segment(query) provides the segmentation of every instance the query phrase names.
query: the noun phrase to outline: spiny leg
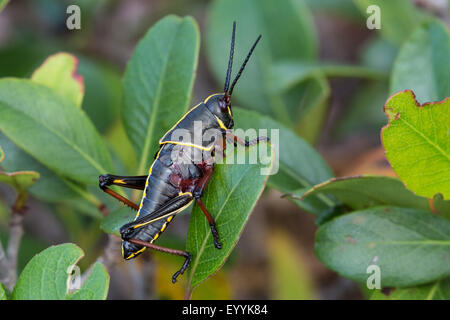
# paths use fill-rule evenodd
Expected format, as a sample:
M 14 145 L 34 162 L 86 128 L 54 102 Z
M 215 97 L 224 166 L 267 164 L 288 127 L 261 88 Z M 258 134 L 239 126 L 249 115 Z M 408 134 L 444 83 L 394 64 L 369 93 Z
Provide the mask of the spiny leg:
M 149 214 L 129 223 L 123 225 L 120 229 L 121 236 L 123 240 L 140 246 L 154 249 L 160 251 L 185 257 L 186 259 L 181 269 L 174 274 L 172 278 L 172 282 L 175 283 L 178 276 L 184 273 L 188 266 L 191 260 L 191 255 L 187 252 L 179 250 L 162 247 L 139 239 L 135 238 L 135 231 L 149 224 L 161 219 L 167 218 L 176 214 L 188 206 L 189 206 L 193 199 L 192 193 L 185 193 L 187 194 L 182 194 L 166 202 L 163 206 Z
M 133 202 L 117 193 L 111 189 L 105 187 L 101 189 L 106 193 L 117 199 L 128 206 L 138 212 L 139 206 L 137 205 Z
M 244 140 L 237 136 L 232 133 L 231 131 L 227 130 L 226 133 L 226 139 L 231 142 L 233 142 L 235 147 L 237 146 L 237 144 L 241 145 L 247 148 L 253 145 L 257 144 L 262 141 L 270 142 L 270 139 L 267 137 L 262 136 L 252 140 Z
M 99 187 L 106 193 L 117 199 L 128 206 L 137 211 L 140 207 L 128 199 L 117 193 L 108 187 L 108 186 L 112 185 L 116 185 L 128 188 L 138 189 L 139 190 L 144 190 L 147 176 L 134 176 L 136 177 L 128 176 L 118 176 L 106 174 L 99 176 Z
M 182 266 L 172 277 L 172 283 L 176 283 L 177 279 L 178 276 L 184 274 L 192 258 L 191 254 L 188 252 L 180 250 L 162 247 L 142 240 L 132 238 L 132 239 L 125 240 L 127 241 L 134 244 L 152 249 L 163 252 L 171 254 L 185 257 L 185 261 Z
M 203 213 L 207 219 L 214 239 L 214 244 L 217 249 L 221 249 L 222 246 L 219 240 L 219 234 L 217 230 L 215 221 L 214 219 L 204 205 L 201 199 L 204 190 L 213 172 L 213 166 L 206 166 L 203 170 L 203 175 L 198 184 L 193 194 L 196 201 Z
M 214 242 L 214 244 L 217 249 L 221 249 L 222 245 L 219 240 L 219 234 L 217 230 L 215 221 L 214 219 L 208 211 L 201 200 L 201 198 L 197 199 L 196 200 L 196 201 L 203 213 L 207 219 L 210 226 L 211 232 L 213 236 Z

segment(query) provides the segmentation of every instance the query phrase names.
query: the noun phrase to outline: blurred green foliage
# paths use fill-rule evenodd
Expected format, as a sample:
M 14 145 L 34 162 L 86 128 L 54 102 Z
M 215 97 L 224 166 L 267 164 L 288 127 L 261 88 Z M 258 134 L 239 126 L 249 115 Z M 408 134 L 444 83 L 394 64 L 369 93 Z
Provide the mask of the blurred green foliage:
M 386 285 L 415 287 L 395 290 L 389 297 L 377 291 L 371 298 L 414 299 L 447 298 L 449 270 L 434 260 L 426 267 L 407 269 L 421 261 L 421 247 L 431 245 L 439 254 L 448 255 L 448 238 L 430 234 L 428 228 L 435 227 L 446 235 L 450 206 L 440 195 L 428 194 L 428 199 L 411 194 L 398 179 L 372 176 L 333 180 L 333 171 L 315 147 L 325 150 L 333 143 L 363 134 L 378 138 L 386 119 L 382 106 L 390 94 L 412 88 L 421 103 L 445 99 L 449 94 L 450 70 L 447 63 L 450 45 L 448 27 L 430 13 L 405 0 L 379 0 L 382 28 L 376 31 L 366 30 L 367 7 L 373 2 L 366 0 L 341 1 L 319 0 L 246 1 L 226 0 L 155 1 L 150 4 L 127 4 L 123 1 L 77 1 L 82 11 L 82 29 L 71 33 L 65 28 L 66 8 L 70 1 L 28 1 L 18 4 L 1 0 L 0 17 L 19 15 L 25 21 L 6 22 L 13 26 L 0 42 L 0 145 L 6 154 L 0 166 L 16 189 L 43 203 L 50 216 L 56 218 L 71 242 L 77 243 L 87 254 L 80 264 L 85 270 L 102 253 L 102 230 L 114 234 L 122 224 L 134 217 L 134 213 L 103 194 L 97 187 L 97 176 L 104 173 L 143 174 L 148 170 L 159 139 L 190 107 L 198 93 L 220 91 L 223 85 L 228 57 L 232 22 L 237 21 L 236 45 L 233 69 L 237 71 L 258 33 L 264 35 L 234 92 L 233 101 L 236 128 L 279 129 L 279 172 L 268 179 L 267 188 L 294 195 L 290 198 L 300 209 L 318 215 L 317 254 L 324 264 L 344 276 L 364 284 L 367 277 L 364 269 L 374 256 L 380 257 L 388 275 Z M 261 250 L 269 253 L 270 299 L 311 299 L 319 296 L 303 256 L 289 253 L 296 250 L 289 235 L 279 232 Z M 225 239 L 232 239 L 228 251 L 220 252 L 200 276 L 193 271 L 190 284 L 184 279 L 182 285 L 195 286 L 219 269 L 217 273 L 193 292 L 192 298 L 234 298 L 230 270 L 238 258 L 228 260 L 225 268 L 220 268 L 237 241 L 265 181 L 250 177 L 247 183 L 236 184 L 253 199 L 243 205 L 237 195 L 227 202 L 228 213 L 240 214 L 242 219 L 234 223 Z M 157 255 L 153 297 L 181 300 L 185 292 L 164 283 L 177 268 L 180 259 Z M 350 30 L 365 34 L 353 51 L 350 59 L 333 58 L 346 39 L 333 39 L 335 33 L 325 34 L 328 22 L 338 30 L 349 24 Z M 19 258 L 19 271 L 37 253 L 50 244 L 34 235 L 24 235 Z M 193 242 L 206 231 L 195 206 L 190 223 L 187 248 L 195 250 Z M 105 294 L 98 296 L 75 294 L 79 298 L 105 298 L 106 274 L 96 265 L 98 273 L 85 284 Z M 40 178 L 28 185 L 10 177 L 12 172 L 34 171 Z M 8 211 L 2 203 L 0 219 L 0 239 L 6 243 Z M 240 174 L 231 168 L 218 168 L 215 183 L 227 183 L 227 177 Z M 68 60 L 61 65 L 37 69 L 60 53 Z M 209 207 L 219 210 L 218 191 L 212 184 Z M 357 83 L 353 91 L 335 85 L 344 79 Z M 178 248 L 184 244 L 169 232 L 165 237 Z M 336 96 L 349 95 L 336 113 Z M 105 220 L 98 209 L 104 205 L 112 212 Z M 138 201 L 141 194 L 115 190 Z M 409 259 L 397 264 L 397 258 L 404 255 Z M 0 300 L 8 294 L 0 286 Z M 408 242 L 403 248 L 395 242 Z M 214 252 L 200 258 L 209 259 Z M 19 288 L 14 296 L 20 299 Z M 77 85 L 82 78 L 83 88 Z

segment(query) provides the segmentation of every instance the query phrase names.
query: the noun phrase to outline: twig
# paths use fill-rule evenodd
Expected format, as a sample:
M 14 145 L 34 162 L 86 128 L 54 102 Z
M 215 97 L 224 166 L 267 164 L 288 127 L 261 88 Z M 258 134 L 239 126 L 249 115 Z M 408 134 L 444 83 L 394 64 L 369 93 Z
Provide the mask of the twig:
M 109 234 L 108 236 L 108 240 L 102 255 L 97 259 L 97 262 L 100 262 L 105 265 L 105 267 L 109 270 L 114 266 L 117 261 L 117 258 L 120 252 L 119 251 L 121 247 L 121 239 L 115 235 Z
M 25 204 L 26 200 L 26 193 L 20 193 L 12 207 L 12 208 L 8 246 L 5 254 L 2 246 L 0 243 L 0 282 L 4 285 L 11 291 L 14 287 L 17 280 L 17 268 L 18 254 L 23 233 L 23 218 L 26 208 Z
M 6 252 L 10 270 L 10 279 L 11 287 L 10 291 L 15 284 L 17 280 L 17 268 L 18 254 L 22 237 L 24 232 L 23 229 L 23 216 L 20 212 L 13 211 L 12 214 L 10 224 L 10 233 L 8 247 Z
M 9 288 L 9 266 L 6 255 L 3 249 L 1 242 L 0 243 L 0 282 Z
M 85 281 L 88 277 L 95 263 L 98 262 L 102 263 L 108 271 L 110 273 L 115 264 L 117 260 L 118 252 L 118 248 L 120 248 L 120 244 L 121 240 L 117 236 L 109 234 L 108 237 L 107 243 L 102 254 L 96 260 L 81 276 L 81 285 L 83 285 Z

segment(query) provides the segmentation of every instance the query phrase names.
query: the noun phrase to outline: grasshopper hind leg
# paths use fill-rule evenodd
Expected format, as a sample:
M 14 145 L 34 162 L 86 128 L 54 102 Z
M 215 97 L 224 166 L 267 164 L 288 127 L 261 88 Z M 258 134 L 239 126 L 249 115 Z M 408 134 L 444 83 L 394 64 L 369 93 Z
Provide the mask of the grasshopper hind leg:
M 135 245 L 148 248 L 162 252 L 184 257 L 186 259 L 185 260 L 182 266 L 172 277 L 172 283 L 176 283 L 177 279 L 178 276 L 184 274 L 190 263 L 192 258 L 192 256 L 189 252 L 180 250 L 163 247 L 156 245 L 152 243 L 137 239 L 130 239 L 126 241 L 128 242 Z

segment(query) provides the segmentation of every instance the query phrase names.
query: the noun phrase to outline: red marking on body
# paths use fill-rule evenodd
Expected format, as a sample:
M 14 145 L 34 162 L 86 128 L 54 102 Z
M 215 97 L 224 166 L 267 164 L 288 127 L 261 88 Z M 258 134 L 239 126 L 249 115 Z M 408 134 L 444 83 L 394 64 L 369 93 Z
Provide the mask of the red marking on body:
M 200 190 L 203 191 L 207 184 L 212 174 L 213 170 L 213 166 L 205 162 L 203 162 L 196 165 L 202 172 L 203 176 L 199 178 L 189 179 L 183 179 L 181 175 L 181 171 L 178 164 L 175 163 L 172 165 L 175 173 L 173 173 L 169 176 L 169 180 L 172 185 L 177 188 L 182 192 L 188 192 L 192 193 L 196 190 Z
M 191 193 L 195 190 L 199 180 L 201 179 L 182 179 L 180 186 L 181 191 L 184 192 L 191 192 Z
M 182 181 L 182 179 L 180 175 L 176 174 L 171 174 L 169 178 L 170 183 L 175 187 L 179 188 Z

